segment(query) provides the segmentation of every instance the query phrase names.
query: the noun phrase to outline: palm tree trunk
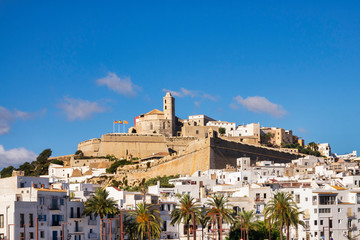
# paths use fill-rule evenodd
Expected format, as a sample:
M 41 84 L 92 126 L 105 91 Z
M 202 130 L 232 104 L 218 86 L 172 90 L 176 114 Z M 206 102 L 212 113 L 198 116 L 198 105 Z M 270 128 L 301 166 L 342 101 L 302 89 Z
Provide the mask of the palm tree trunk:
M 187 240 L 190 240 L 190 234 L 189 236 L 190 229 L 189 228 L 189 224 L 185 225 L 188 227 L 186 227 L 187 231 Z
M 287 219 L 287 238 L 285 239 L 289 240 L 290 238 L 290 234 L 289 230 L 290 228 L 289 219 Z
M 103 221 L 101 215 L 100 218 L 100 239 L 103 240 L 104 239 L 103 232 Z
M 202 240 L 204 239 L 204 228 L 202 226 Z
M 283 227 L 281 226 L 279 227 L 280 233 L 280 239 L 283 240 Z
M 247 239 L 248 240 L 249 240 L 249 233 L 248 229 L 246 229 Z

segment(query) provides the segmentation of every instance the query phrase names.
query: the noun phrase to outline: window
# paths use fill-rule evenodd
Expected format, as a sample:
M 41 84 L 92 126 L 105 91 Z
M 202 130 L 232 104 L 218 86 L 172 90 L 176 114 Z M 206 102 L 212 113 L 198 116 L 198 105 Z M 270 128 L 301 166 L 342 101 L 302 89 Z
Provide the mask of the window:
M 317 225 L 317 220 L 314 220 L 314 225 Z
M 34 225 L 33 218 L 33 214 L 29 214 L 29 227 L 33 227 Z
M 39 197 L 39 203 L 40 205 L 44 205 L 44 197 Z
M 320 205 L 331 205 L 335 204 L 336 196 L 319 196 L 319 199 Z M 360 200 L 359 198 L 358 200 Z
M 338 208 L 338 212 L 340 213 L 341 212 L 341 208 Z
M 264 200 L 266 197 L 266 193 L 264 193 Z
M 29 233 L 30 239 L 34 239 L 34 233 L 32 232 Z
M 23 227 L 24 225 L 24 214 L 20 214 L 20 227 Z
M 163 225 L 162 231 L 167 231 L 167 221 L 165 221 L 164 220 Z
M 64 199 L 62 198 L 60 198 L 60 205 L 64 205 Z
M 0 228 L 4 228 L 4 216 L 2 213 L 0 216 Z
M 319 213 L 330 213 L 331 211 L 331 209 L 329 208 L 320 208 L 319 211 Z
M 196 134 L 199 134 L 199 132 L 200 131 L 196 130 Z
M 323 220 L 320 220 L 320 225 L 323 225 Z
M 317 209 L 314 209 L 314 213 L 316 214 L 317 213 Z

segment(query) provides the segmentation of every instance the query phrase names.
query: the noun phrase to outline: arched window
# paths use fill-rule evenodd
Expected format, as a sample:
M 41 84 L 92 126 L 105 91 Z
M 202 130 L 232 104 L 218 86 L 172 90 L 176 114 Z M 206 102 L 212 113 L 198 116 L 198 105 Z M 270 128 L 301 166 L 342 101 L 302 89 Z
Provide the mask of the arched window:
M 153 130 L 153 123 L 150 123 L 150 130 Z

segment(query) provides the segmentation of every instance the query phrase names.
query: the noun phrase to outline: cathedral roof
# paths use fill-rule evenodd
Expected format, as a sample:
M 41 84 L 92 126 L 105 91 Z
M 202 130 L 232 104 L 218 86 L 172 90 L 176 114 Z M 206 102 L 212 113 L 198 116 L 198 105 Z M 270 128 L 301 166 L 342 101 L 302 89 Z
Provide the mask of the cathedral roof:
M 157 109 L 155 109 L 145 114 L 146 115 L 161 115 L 165 114 L 161 111 Z

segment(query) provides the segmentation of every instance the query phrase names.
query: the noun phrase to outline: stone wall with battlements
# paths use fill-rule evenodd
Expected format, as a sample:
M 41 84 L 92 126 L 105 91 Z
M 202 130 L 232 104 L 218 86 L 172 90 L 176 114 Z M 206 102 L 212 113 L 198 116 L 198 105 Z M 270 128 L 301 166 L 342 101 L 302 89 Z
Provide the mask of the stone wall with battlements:
M 158 161 L 151 163 L 150 168 L 148 168 L 146 162 L 138 165 L 128 165 L 118 168 L 117 175 L 118 178 L 121 179 L 125 176 L 127 176 L 128 181 L 137 183 L 141 181 L 143 178 L 147 179 L 152 178 L 158 176 L 183 174 L 182 175 L 192 174 L 198 170 L 205 171 L 210 168 L 210 163 L 209 159 L 210 149 L 209 139 L 198 139 L 191 142 L 187 148 L 186 151 L 172 156 L 168 156 Z
M 132 155 L 132 157 L 137 157 L 141 158 L 149 156 L 154 153 L 167 152 L 169 148 L 176 152 L 182 152 L 188 145 L 190 143 L 198 138 L 192 137 L 168 137 L 158 134 L 136 134 L 112 133 L 110 134 L 105 134 L 99 139 L 91 139 L 78 144 L 78 150 L 81 150 L 85 156 L 94 156 L 94 157 L 110 155 L 114 155 L 118 158 L 126 158 L 126 155 Z
M 101 139 L 101 143 L 99 149 L 98 156 L 105 156 L 108 154 L 112 154 L 116 156 L 114 157 L 121 158 L 121 157 L 125 158 L 127 154 L 137 157 L 141 158 L 149 156 L 154 153 L 163 152 L 168 152 L 165 137 L 162 135 L 150 135 L 130 134 L 126 134 L 112 133 L 102 135 Z
M 186 149 L 182 152 L 173 156 L 169 156 L 151 164 L 150 168 L 147 168 L 146 163 L 144 163 L 137 165 L 129 165 L 118 169 L 117 174 L 119 178 L 126 176 L 130 182 L 135 182 L 139 181 L 143 178 L 147 179 L 158 176 L 182 174 L 183 175 L 190 175 L 199 170 L 201 171 L 205 171 L 209 169 L 224 169 L 227 165 L 230 166 L 236 167 L 236 159 L 242 157 L 250 157 L 252 165 L 257 161 L 269 160 L 278 163 L 287 163 L 302 156 L 298 154 L 292 154 L 274 149 L 253 145 L 229 141 L 219 138 L 207 138 L 205 139 L 197 139 L 191 142 Z
M 98 153 L 100 145 L 101 140 L 98 138 L 93 138 L 95 139 L 90 139 L 79 143 L 78 146 L 78 150 L 81 150 L 85 156 L 98 156 Z

